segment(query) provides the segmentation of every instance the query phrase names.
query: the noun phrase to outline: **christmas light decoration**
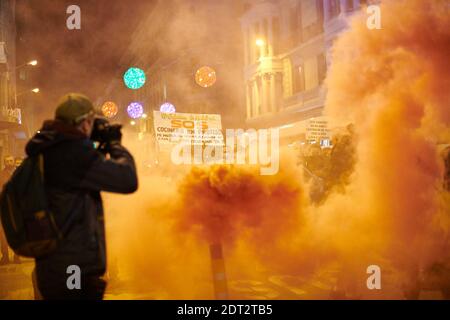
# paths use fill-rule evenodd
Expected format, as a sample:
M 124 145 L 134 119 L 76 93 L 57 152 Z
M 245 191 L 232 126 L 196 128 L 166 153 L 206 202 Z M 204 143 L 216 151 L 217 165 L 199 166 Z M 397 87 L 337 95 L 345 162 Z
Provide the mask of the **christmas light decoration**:
M 117 115 L 118 111 L 118 107 L 114 102 L 108 101 L 102 105 L 101 110 L 104 116 L 108 118 L 111 118 Z
M 138 102 L 132 102 L 127 108 L 127 112 L 130 118 L 135 119 L 140 118 L 144 112 L 142 104 L 141 104 Z
M 174 105 L 168 102 L 164 103 L 160 106 L 160 111 L 164 113 L 175 113 L 176 111 L 176 110 Z
M 123 78 L 124 80 L 125 85 L 129 88 L 135 90 L 140 88 L 145 84 L 146 80 L 146 76 L 144 71 L 138 68 L 132 67 L 134 68 L 129 68 L 125 73 Z
M 215 70 L 210 67 L 206 66 L 203 66 L 196 71 L 195 76 L 195 80 L 198 85 L 205 88 L 212 86 L 216 81 L 216 74 Z

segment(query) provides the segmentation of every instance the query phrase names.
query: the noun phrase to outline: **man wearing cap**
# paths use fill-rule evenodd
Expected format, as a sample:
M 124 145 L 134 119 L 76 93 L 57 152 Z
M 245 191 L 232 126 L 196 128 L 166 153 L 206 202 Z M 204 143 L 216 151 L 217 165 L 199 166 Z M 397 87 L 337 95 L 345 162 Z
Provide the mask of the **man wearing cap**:
M 106 191 L 127 194 L 137 190 L 137 177 L 133 157 L 121 144 L 121 135 L 120 130 L 105 149 L 109 157 L 95 149 L 94 144 L 90 139 L 95 119 L 95 112 L 92 103 L 86 96 L 79 94 L 68 94 L 62 98 L 57 107 L 54 120 L 45 121 L 42 128 L 27 144 L 26 153 L 30 156 L 42 153 L 44 157 L 44 178 L 50 209 L 54 214 L 56 223 L 63 234 L 63 239 L 55 252 L 43 258 L 36 259 L 35 279 L 41 296 L 45 299 L 102 299 L 106 284 L 102 278 L 106 269 L 106 261 L 103 208 L 100 191 Z M 75 265 L 81 272 L 81 289 L 74 288 L 68 284 L 68 279 L 71 275 L 69 270 L 73 270 Z

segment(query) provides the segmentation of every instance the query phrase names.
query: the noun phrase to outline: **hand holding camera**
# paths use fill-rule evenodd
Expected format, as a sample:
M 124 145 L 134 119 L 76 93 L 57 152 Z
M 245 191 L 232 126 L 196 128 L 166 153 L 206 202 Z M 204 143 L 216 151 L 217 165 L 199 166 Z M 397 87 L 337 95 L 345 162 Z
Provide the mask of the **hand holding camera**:
M 117 143 L 121 143 L 122 134 L 121 131 L 122 125 L 118 124 L 110 124 L 108 120 L 104 117 L 97 117 L 94 122 L 93 130 L 91 136 L 91 140 L 99 143 L 98 150 L 108 150 L 111 145 Z

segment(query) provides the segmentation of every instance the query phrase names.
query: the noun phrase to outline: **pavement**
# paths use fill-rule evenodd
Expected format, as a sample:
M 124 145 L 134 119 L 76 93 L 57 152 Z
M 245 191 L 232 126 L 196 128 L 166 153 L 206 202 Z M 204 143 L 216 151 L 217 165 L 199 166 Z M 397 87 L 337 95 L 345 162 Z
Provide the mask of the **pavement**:
M 230 299 L 274 300 L 279 299 L 301 300 L 318 299 L 342 299 L 346 298 L 355 299 L 404 299 L 402 290 L 394 285 L 395 274 L 389 272 L 384 275 L 382 290 L 371 290 L 359 288 L 356 292 L 345 297 L 335 290 L 339 275 L 337 269 L 324 269 L 308 278 L 289 275 L 273 275 L 264 280 L 246 279 L 231 279 L 228 283 Z M 31 260 L 22 259 L 22 264 L 11 264 L 0 266 L 0 300 L 34 300 L 34 293 L 32 285 L 31 276 L 35 263 Z M 116 280 L 111 280 L 105 295 L 105 300 L 130 300 L 164 299 L 167 298 L 150 291 L 145 293 L 127 291 L 127 283 Z M 431 299 L 439 300 L 443 298 L 439 290 L 421 290 L 419 298 L 424 300 Z
M 34 294 L 31 279 L 31 275 L 34 268 L 34 260 L 29 260 L 21 259 L 21 264 L 12 264 L 4 265 L 0 266 L 0 300 L 27 300 L 34 299 Z

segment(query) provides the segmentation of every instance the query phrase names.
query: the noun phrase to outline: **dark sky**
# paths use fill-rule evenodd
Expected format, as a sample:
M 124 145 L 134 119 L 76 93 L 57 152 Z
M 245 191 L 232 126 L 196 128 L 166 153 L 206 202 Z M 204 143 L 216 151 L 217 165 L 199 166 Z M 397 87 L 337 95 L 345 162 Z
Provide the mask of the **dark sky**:
M 103 89 L 124 66 L 120 66 L 119 61 L 130 40 L 131 35 L 140 20 L 151 12 L 154 1 L 147 0 L 17 0 L 16 16 L 17 26 L 17 63 L 20 64 L 33 59 L 39 60 L 39 66 L 28 70 L 29 77 L 27 81 L 18 81 L 18 91 L 38 86 L 42 91 L 37 95 L 29 95 L 22 102 L 35 110 L 38 122 L 45 117 L 51 117 L 57 101 L 59 97 L 68 92 L 83 92 L 94 100 L 103 93 Z M 66 21 L 69 16 L 66 12 L 67 6 L 77 4 L 81 9 L 81 30 L 67 30 Z

